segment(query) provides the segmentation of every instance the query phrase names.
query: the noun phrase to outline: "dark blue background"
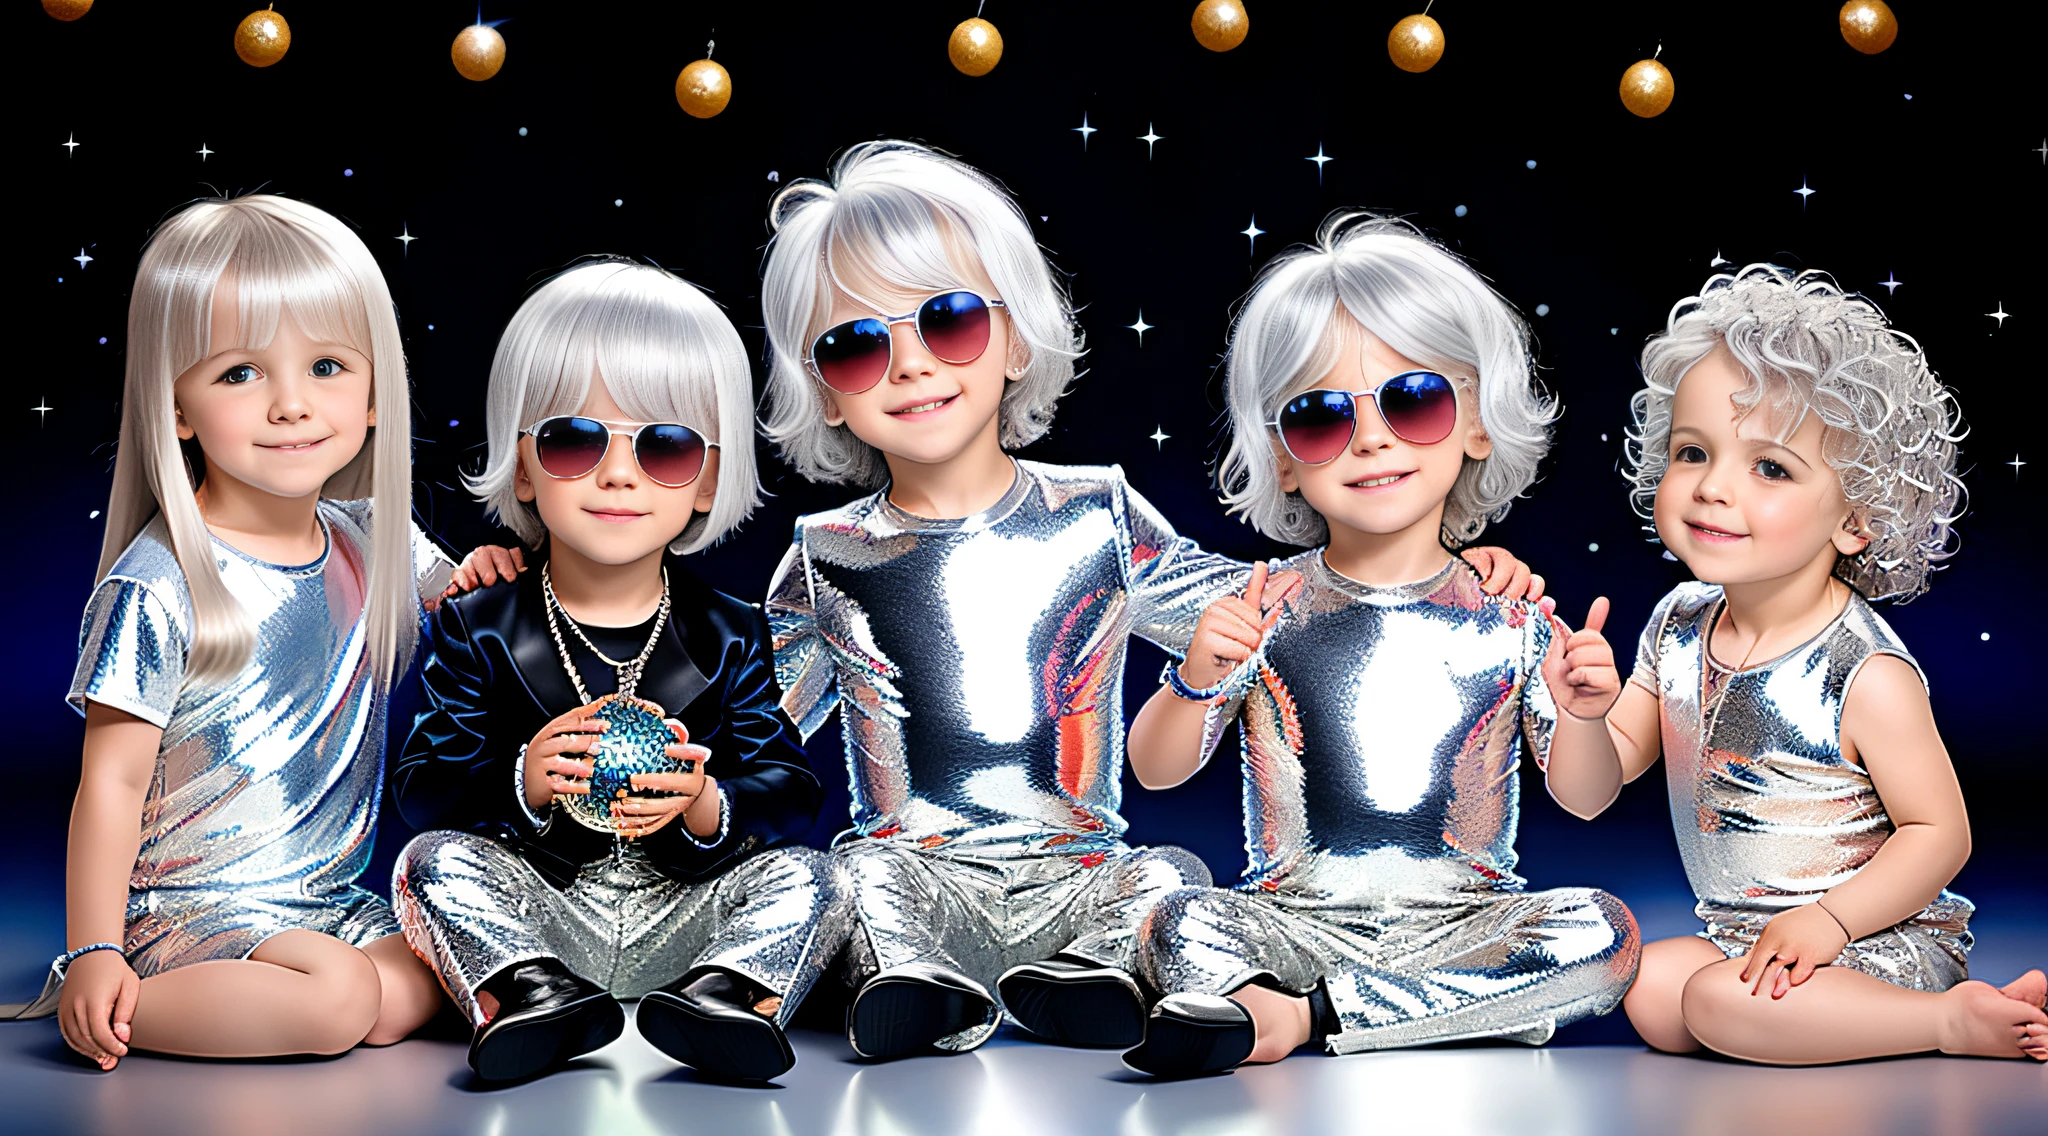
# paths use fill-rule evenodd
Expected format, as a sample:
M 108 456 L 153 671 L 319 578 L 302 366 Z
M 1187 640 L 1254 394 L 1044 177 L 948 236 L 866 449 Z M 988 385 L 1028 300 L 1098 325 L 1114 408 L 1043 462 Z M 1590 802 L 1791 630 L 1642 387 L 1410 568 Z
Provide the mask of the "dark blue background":
M 1610 630 L 1624 646 L 1682 570 L 1644 542 L 1616 471 L 1639 346 L 1717 257 L 1823 268 L 1878 299 L 1957 390 L 1970 421 L 1964 550 L 1924 600 L 1885 612 L 1933 676 L 1934 705 L 1972 806 L 1977 853 L 1955 886 L 1987 908 L 2041 910 L 2038 662 L 2025 637 L 2035 595 L 2018 578 L 2038 562 L 2032 486 L 2048 469 L 2039 441 L 2044 174 L 2037 49 L 2048 26 L 2039 5 L 1945 11 L 1901 0 L 1902 36 L 1886 54 L 1865 58 L 1842 43 L 1830 0 L 1738 0 L 1712 5 L 1447 5 L 1448 54 L 1432 73 L 1405 75 L 1386 60 L 1386 30 L 1416 4 L 1250 3 L 1254 30 L 1240 50 L 1214 56 L 1188 35 L 1190 1 L 989 5 L 1007 52 L 991 76 L 970 80 L 949 68 L 943 40 L 971 3 L 679 5 L 491 3 L 510 48 L 505 70 L 481 85 L 453 73 L 447 45 L 476 12 L 469 2 L 281 3 L 294 29 L 290 55 L 266 71 L 236 61 L 230 35 L 250 1 L 103 6 L 68 26 L 18 2 L 4 18 L 16 211 L 5 231 L 17 347 L 0 412 L 13 477 L 2 508 L 14 535 L 0 577 L 13 611 L 0 676 L 11 737 L 10 821 L 0 828 L 0 982 L 25 989 L 61 940 L 63 833 L 77 770 L 81 721 L 61 704 L 100 542 L 121 382 L 125 302 L 139 247 L 158 218 L 194 196 L 266 188 L 321 204 L 357 225 L 393 281 L 415 385 L 419 511 L 457 547 L 497 538 L 455 478 L 481 449 L 481 401 L 493 342 L 528 287 L 581 253 L 649 257 L 710 289 L 758 349 L 757 276 L 773 179 L 819 174 L 835 149 L 877 135 L 916 137 L 955 151 L 1010 184 L 1073 288 L 1092 349 L 1050 436 L 1024 453 L 1052 462 L 1113 462 L 1188 535 L 1235 556 L 1281 551 L 1222 513 L 1206 480 L 1219 428 L 1216 372 L 1230 311 L 1261 262 L 1341 205 L 1404 213 L 1464 253 L 1532 318 L 1544 375 L 1567 407 L 1542 482 L 1488 537 L 1539 567 L 1575 623 L 1596 593 L 1615 598 Z M 1681 932 L 1689 905 L 1656 772 L 1590 827 L 1561 813 L 1530 779 L 1520 844 L 1534 885 L 1601 884 L 1623 895 L 1657 934 Z M 1165 794 L 1127 786 L 1133 841 L 1184 843 L 1227 881 L 1242 864 L 1235 767 L 1224 761 Z M 805 485 L 764 450 L 768 504 L 696 569 L 728 592 L 758 600 L 797 514 L 844 501 L 846 489 Z M 722 117 L 698 122 L 677 110 L 671 84 L 715 28 L 737 95 Z M 1672 110 L 1647 122 L 1626 114 L 1615 95 L 1621 71 L 1659 45 L 1678 85 Z M 814 835 L 844 825 L 843 765 L 834 728 L 809 747 L 834 796 Z M 1131 706 L 1149 693 L 1160 656 L 1140 643 L 1130 657 Z M 367 884 L 378 888 L 405 833 L 387 822 Z M 1626 1031 L 1617 1014 L 1581 1037 Z

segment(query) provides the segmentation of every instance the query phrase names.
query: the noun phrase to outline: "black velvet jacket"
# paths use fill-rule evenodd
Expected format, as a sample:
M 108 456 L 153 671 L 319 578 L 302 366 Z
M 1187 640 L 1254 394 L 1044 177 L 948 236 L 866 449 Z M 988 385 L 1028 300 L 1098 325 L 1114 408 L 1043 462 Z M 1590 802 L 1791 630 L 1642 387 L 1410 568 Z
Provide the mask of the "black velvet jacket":
M 521 806 L 515 766 L 521 749 L 547 722 L 580 704 L 548 629 L 539 566 L 516 579 L 449 599 L 432 618 L 431 650 L 423 669 L 424 705 L 388 778 L 391 799 L 406 821 L 418 829 L 457 828 L 490 835 L 508 843 L 557 888 L 567 886 L 581 866 L 611 853 L 614 838 L 559 815 L 537 830 Z M 671 618 L 646 667 L 638 692 L 684 723 L 691 741 L 712 751 L 705 768 L 730 801 L 726 835 L 709 848 L 696 843 L 680 818 L 638 842 L 661 872 L 686 882 L 709 878 L 762 849 L 800 838 L 814 820 L 823 796 L 790 721 L 780 708 L 768 625 L 759 609 L 708 587 L 671 556 L 666 559 L 672 598 Z

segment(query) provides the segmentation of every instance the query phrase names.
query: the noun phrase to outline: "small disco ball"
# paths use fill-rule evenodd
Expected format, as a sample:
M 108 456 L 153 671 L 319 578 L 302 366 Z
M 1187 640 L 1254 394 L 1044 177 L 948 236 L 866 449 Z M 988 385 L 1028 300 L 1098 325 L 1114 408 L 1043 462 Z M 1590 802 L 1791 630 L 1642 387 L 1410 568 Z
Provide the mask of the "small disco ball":
M 620 791 L 645 797 L 663 794 L 634 790 L 629 779 L 635 774 L 686 772 L 686 763 L 667 757 L 665 748 L 675 743 L 675 736 L 664 722 L 661 706 L 642 700 L 607 696 L 593 716 L 608 723 L 596 752 L 588 756 L 593 766 L 589 795 L 562 794 L 556 800 L 582 826 L 608 833 L 617 832 L 610 810 Z

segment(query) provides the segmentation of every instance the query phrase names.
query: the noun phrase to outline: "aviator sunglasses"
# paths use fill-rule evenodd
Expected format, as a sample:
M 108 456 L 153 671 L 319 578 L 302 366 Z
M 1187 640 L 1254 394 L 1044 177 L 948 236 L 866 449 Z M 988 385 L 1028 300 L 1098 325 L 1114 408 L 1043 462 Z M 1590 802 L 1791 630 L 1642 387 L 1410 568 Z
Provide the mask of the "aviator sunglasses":
M 1450 380 L 1434 371 L 1416 370 L 1393 375 L 1373 389 L 1357 392 L 1326 389 L 1310 390 L 1287 401 L 1271 423 L 1291 457 L 1305 464 L 1320 465 L 1335 459 L 1349 448 L 1355 435 L 1359 396 L 1369 396 L 1392 434 L 1413 445 L 1428 445 L 1443 441 L 1453 430 L 1457 417 L 1456 393 Z
M 564 480 L 578 479 L 594 470 L 604 460 L 614 434 L 631 438 L 634 458 L 642 472 L 653 482 L 668 488 L 682 488 L 694 482 L 703 470 L 707 450 L 719 447 L 691 428 L 677 423 L 656 422 L 625 430 L 616 424 L 582 416 L 563 415 L 546 418 L 522 431 L 535 439 L 538 464 L 549 477 Z
M 958 290 L 931 295 L 912 312 L 897 316 L 864 317 L 832 326 L 819 335 L 811 345 L 809 362 L 815 375 L 835 392 L 850 395 L 862 394 L 879 384 L 888 374 L 892 350 L 891 326 L 911 322 L 925 349 L 942 362 L 955 365 L 973 362 L 987 349 L 990 338 L 990 309 L 1006 307 L 1002 300 L 988 299 L 972 291 Z

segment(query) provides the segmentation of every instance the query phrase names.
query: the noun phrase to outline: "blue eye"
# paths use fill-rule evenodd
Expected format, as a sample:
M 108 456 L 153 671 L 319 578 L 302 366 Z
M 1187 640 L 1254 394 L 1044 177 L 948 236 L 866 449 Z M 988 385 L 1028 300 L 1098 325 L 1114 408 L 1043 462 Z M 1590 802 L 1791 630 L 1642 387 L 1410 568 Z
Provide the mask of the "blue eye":
M 262 377 L 262 372 L 252 364 L 239 364 L 229 368 L 220 376 L 218 381 L 232 385 L 240 385 Z
M 1676 462 L 1692 464 L 1706 461 L 1706 455 L 1703 449 L 1695 445 L 1683 445 L 1675 453 L 1672 459 Z
M 1759 459 L 1754 467 L 1756 472 L 1766 480 L 1790 480 L 1790 474 L 1788 469 L 1780 464 L 1769 459 Z
M 346 371 L 347 367 L 339 361 L 330 357 L 326 357 L 315 361 L 311 368 L 311 374 L 315 377 L 332 377 Z

